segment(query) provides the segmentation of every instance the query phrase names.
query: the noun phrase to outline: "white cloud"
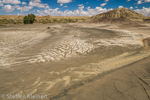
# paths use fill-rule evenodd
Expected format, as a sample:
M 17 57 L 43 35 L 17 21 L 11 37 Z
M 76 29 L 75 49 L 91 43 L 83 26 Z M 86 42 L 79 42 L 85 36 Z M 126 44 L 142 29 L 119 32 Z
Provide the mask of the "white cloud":
M 45 4 L 40 3 L 39 0 L 35 1 L 37 0 L 33 1 L 30 1 L 29 4 L 31 6 L 35 6 L 39 8 L 45 8 Z
M 22 13 L 24 11 L 28 11 L 34 7 L 30 6 L 25 6 L 23 7 L 17 7 L 17 10 L 20 10 Z
M 41 0 L 30 0 L 37 3 L 41 2 Z
M 78 6 L 83 6 L 83 4 L 79 4 Z
M 69 6 L 65 6 L 63 7 L 67 7 Z
M 89 7 L 85 8 L 88 10 L 91 8 Z
M 132 5 L 130 8 L 131 9 L 133 9 Z
M 119 6 L 118 8 L 123 8 L 123 6 Z
M 135 8 L 138 8 L 136 5 Z
M 79 8 L 78 6 L 78 9 L 83 10 L 84 8 L 84 6 L 80 6 Z
M 110 0 L 105 0 L 105 2 L 108 2 Z
M 126 1 L 130 1 L 132 0 L 128 0 Z
M 44 8 L 50 8 L 48 5 Z
M 150 2 L 150 0 L 143 0 L 146 2 Z
M 108 3 L 103 3 L 99 6 L 104 6 Z
M 42 0 L 30 0 L 29 4 L 27 5 L 34 7 L 34 6 L 40 8 L 48 8 L 50 7 L 46 4 L 42 4 L 41 1 Z
M 139 1 L 138 0 L 137 4 L 141 4 L 143 2 Z
M 60 4 L 60 6 L 63 6 L 63 4 Z
M 150 2 L 150 0 L 138 0 L 137 4 L 140 4 Z M 142 3 L 142 1 L 143 1 L 143 2 Z
M 72 2 L 72 0 L 57 0 L 57 3 L 62 3 L 60 4 Z
M 26 2 L 22 2 L 23 6 L 24 5 L 28 4 Z
M 148 8 L 143 7 L 143 9 L 139 9 L 133 10 L 136 12 L 142 14 L 146 16 L 150 15 L 150 7 Z
M 79 8 L 73 11 L 65 10 L 67 11 L 59 11 L 58 8 L 54 9 L 50 9 L 40 10 L 37 11 L 38 14 L 36 15 L 42 15 L 42 16 L 46 15 L 57 16 L 91 16 L 106 12 L 110 10 L 111 10 L 113 9 L 108 9 L 100 7 L 96 7 L 95 9 L 90 9 L 90 7 L 87 7 L 87 11 L 82 10 L 84 9 L 84 6 L 79 6 L 81 7 L 77 7 Z
M 33 11 L 30 12 L 34 12 L 38 9 L 34 9 Z
M 2 1 L 0 0 L 0 6 L 4 6 Z
M 11 12 L 16 9 L 14 8 L 16 7 L 14 7 L 10 5 L 5 5 L 2 9 L 6 12 Z
M 20 4 L 22 2 L 18 0 L 3 0 L 3 3 L 7 3 L 16 4 Z

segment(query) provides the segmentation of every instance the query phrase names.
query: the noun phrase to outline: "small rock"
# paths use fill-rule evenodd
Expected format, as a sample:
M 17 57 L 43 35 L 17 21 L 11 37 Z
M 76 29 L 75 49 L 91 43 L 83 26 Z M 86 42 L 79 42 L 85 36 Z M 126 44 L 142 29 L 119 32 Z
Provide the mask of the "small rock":
M 49 27 L 47 27 L 47 29 L 52 29 Z
M 146 38 L 142 40 L 144 48 L 147 49 L 149 49 L 150 47 L 150 38 Z

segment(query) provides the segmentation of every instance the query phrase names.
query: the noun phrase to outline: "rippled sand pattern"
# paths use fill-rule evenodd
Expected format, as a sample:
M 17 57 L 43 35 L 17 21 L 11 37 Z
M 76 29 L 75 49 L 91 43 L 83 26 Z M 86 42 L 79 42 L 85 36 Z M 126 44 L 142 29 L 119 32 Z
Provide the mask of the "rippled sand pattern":
M 39 55 L 38 55 L 33 59 L 30 60 L 30 63 L 41 62 L 52 61 L 59 60 L 64 58 L 68 58 L 78 54 L 86 54 L 95 49 L 95 46 L 92 44 L 88 43 L 87 44 L 85 40 L 83 40 L 76 38 L 72 36 L 65 36 L 62 40 L 57 43 L 56 44 L 56 45 L 44 51 Z

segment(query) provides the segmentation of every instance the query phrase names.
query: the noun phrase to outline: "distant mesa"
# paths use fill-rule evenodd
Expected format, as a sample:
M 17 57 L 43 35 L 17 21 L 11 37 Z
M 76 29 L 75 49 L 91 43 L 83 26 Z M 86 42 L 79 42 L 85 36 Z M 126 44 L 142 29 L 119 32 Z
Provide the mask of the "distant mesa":
M 140 22 L 143 22 L 145 20 L 147 21 L 148 19 L 149 18 L 141 14 L 137 13 L 134 11 L 127 8 L 118 8 L 113 10 L 100 14 L 96 15 L 92 17 L 91 18 L 92 22 L 135 22 L 133 21 L 138 22 L 136 21 Z
M 36 19 L 50 19 L 50 15 L 46 15 L 48 16 L 36 16 Z
M 22 15 L 0 15 L 0 19 L 10 19 L 14 20 L 23 19 L 25 17 Z M 36 16 L 37 21 L 39 19 L 50 19 L 50 15 L 46 15 L 48 16 Z

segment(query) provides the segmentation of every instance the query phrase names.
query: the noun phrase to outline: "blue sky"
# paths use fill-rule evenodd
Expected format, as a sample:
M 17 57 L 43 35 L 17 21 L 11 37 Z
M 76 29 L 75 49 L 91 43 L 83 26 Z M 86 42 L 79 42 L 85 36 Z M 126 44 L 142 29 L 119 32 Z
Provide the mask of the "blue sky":
M 150 0 L 0 0 L 0 15 L 26 15 L 29 13 L 33 13 L 36 15 L 40 15 L 45 16 L 43 15 L 60 16 L 91 16 L 106 12 L 113 9 L 120 8 L 128 8 L 133 10 L 139 13 L 143 14 L 147 16 L 150 16 Z

